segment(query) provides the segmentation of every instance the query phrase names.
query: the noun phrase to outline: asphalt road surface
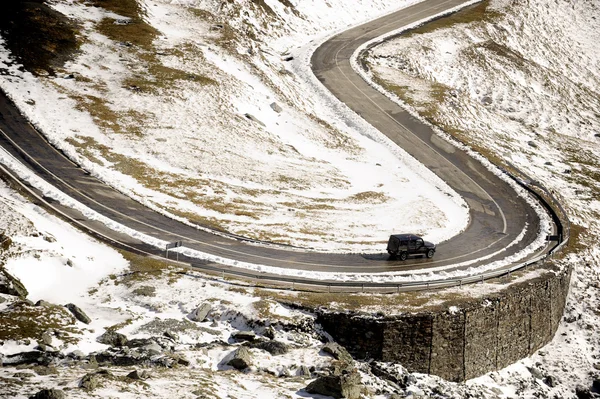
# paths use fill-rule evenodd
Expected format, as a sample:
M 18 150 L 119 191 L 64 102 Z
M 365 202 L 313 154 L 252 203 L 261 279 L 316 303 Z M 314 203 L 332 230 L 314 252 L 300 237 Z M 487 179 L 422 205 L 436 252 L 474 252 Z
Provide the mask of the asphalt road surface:
M 364 82 L 351 68 L 349 58 L 360 45 L 373 38 L 462 3 L 458 0 L 428 0 L 421 3 L 342 33 L 329 40 L 316 50 L 312 58 L 312 65 L 316 76 L 342 101 L 444 180 L 466 200 L 470 207 L 470 223 L 465 231 L 452 239 L 439 245 L 436 254 L 432 259 L 420 258 L 398 261 L 389 259 L 382 245 L 382 254 L 331 254 L 293 250 L 280 246 L 257 245 L 243 240 L 227 238 L 188 226 L 155 212 L 104 184 L 70 161 L 48 143 L 46 139 L 30 125 L 3 93 L 0 97 L 0 145 L 42 178 L 73 198 L 103 215 L 142 233 L 170 242 L 182 240 L 185 246 L 214 255 L 243 262 L 287 268 L 317 271 L 355 273 L 384 272 L 444 266 L 489 257 L 475 262 L 472 266 L 504 258 L 521 250 L 536 238 L 539 224 L 538 216 L 525 201 L 518 197 L 512 188 L 462 151 L 449 145 L 436 136 L 432 130 Z M 75 224 L 96 235 L 125 246 L 156 254 L 164 252 L 123 234 L 114 232 L 101 223 L 88 219 L 76 211 L 40 195 L 36 201 L 61 213 Z M 527 233 L 517 245 L 506 248 L 528 225 Z

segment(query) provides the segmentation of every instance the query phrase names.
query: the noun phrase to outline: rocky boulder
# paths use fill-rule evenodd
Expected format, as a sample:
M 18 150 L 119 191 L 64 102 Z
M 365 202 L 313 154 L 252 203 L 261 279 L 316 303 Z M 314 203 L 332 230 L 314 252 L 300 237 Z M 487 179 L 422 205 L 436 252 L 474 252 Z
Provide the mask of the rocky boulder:
M 28 296 L 28 292 L 22 283 L 16 278 L 11 275 L 5 270 L 2 268 L 0 268 L 0 293 L 15 296 L 22 298 L 26 298 Z
M 207 318 L 209 313 L 211 312 L 212 308 L 209 304 L 202 304 L 188 315 L 188 318 L 193 321 L 202 322 Z
M 330 354 L 334 359 L 339 360 L 345 363 L 352 363 L 353 359 L 346 349 L 337 343 L 335 342 L 329 342 L 322 347 L 321 350 L 326 353 Z
M 259 342 L 251 346 L 259 349 L 264 350 L 275 356 L 280 355 L 287 353 L 289 349 L 288 345 L 282 342 L 274 340 L 266 341 Z
M 128 340 L 125 335 L 114 331 L 107 331 L 95 340 L 100 343 L 108 345 L 112 347 L 120 347 L 124 346 L 128 344 Z
M 252 331 L 237 331 L 231 334 L 231 338 L 232 338 L 237 341 L 247 341 L 251 342 L 255 340 L 256 338 L 256 334 Z
M 147 371 L 143 370 L 134 370 L 127 375 L 127 379 L 128 378 L 135 380 L 145 380 L 149 378 L 149 374 Z
M 35 395 L 29 397 L 29 399 L 62 399 L 67 398 L 62 390 L 54 389 L 43 389 L 35 394 Z
M 251 365 L 251 354 L 247 347 L 241 346 L 234 351 L 231 358 L 227 363 L 229 365 L 239 370 L 243 370 Z
M 332 397 L 338 399 L 344 398 L 349 399 L 358 399 L 361 395 L 361 380 L 360 376 L 356 370 L 336 376 L 321 376 L 309 384 L 305 389 L 309 393 Z
M 86 313 L 77 306 L 71 303 L 68 304 L 64 306 L 73 314 L 73 315 L 77 320 L 85 324 L 90 324 L 92 320 L 88 317 Z

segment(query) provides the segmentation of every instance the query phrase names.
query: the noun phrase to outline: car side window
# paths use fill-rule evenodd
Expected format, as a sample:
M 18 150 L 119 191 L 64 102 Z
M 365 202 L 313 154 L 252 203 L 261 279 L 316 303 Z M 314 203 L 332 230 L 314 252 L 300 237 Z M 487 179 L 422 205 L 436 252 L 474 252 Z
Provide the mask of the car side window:
M 418 239 L 416 242 L 417 249 L 418 248 L 419 248 L 425 245 L 424 244 L 424 243 L 422 239 Z
M 416 241 L 411 239 L 409 242 L 408 248 L 411 249 L 416 249 Z

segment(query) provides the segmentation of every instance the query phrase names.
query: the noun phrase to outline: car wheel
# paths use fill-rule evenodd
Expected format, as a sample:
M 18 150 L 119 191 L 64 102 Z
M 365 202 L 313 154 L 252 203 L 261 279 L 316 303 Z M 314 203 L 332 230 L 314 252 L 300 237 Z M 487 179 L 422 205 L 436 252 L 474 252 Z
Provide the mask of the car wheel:
M 429 249 L 426 254 L 427 259 L 428 258 L 432 258 L 434 255 L 435 251 L 433 249 Z
M 405 261 L 407 258 L 407 252 L 401 252 L 399 256 L 399 259 L 403 261 Z

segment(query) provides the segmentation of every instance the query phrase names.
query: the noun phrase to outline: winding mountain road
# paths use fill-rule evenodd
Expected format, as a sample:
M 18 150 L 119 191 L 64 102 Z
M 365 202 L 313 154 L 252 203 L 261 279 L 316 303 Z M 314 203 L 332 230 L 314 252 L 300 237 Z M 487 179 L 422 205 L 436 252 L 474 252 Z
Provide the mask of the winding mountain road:
M 540 222 L 536 213 L 510 186 L 465 153 L 442 140 L 428 127 L 367 84 L 351 67 L 350 58 L 363 43 L 401 27 L 464 3 L 460 0 L 427 0 L 410 7 L 344 32 L 330 39 L 318 48 L 312 58 L 313 71 L 320 81 L 339 99 L 445 181 L 465 199 L 470 208 L 470 223 L 464 232 L 438 246 L 436 255 L 433 259 L 417 258 L 403 262 L 389 260 L 386 253 L 372 255 L 350 254 L 329 254 L 296 250 L 279 246 L 259 245 L 206 232 L 176 221 L 149 209 L 94 178 L 64 156 L 33 128 L 3 93 L 0 97 L 0 144 L 13 156 L 43 179 L 71 197 L 102 215 L 141 233 L 169 242 L 182 240 L 187 247 L 213 255 L 242 262 L 288 269 L 342 273 L 372 273 L 449 266 L 471 261 L 470 267 L 505 258 L 523 249 L 536 239 Z M 89 219 L 76 210 L 45 197 L 25 181 L 19 180 L 35 196 L 40 204 L 61 214 L 75 224 L 93 234 L 122 247 L 159 255 L 165 252 L 129 236 L 116 232 L 100 222 Z M 203 262 L 204 266 L 216 269 L 222 266 Z M 4 168 L 7 175 L 12 173 Z

